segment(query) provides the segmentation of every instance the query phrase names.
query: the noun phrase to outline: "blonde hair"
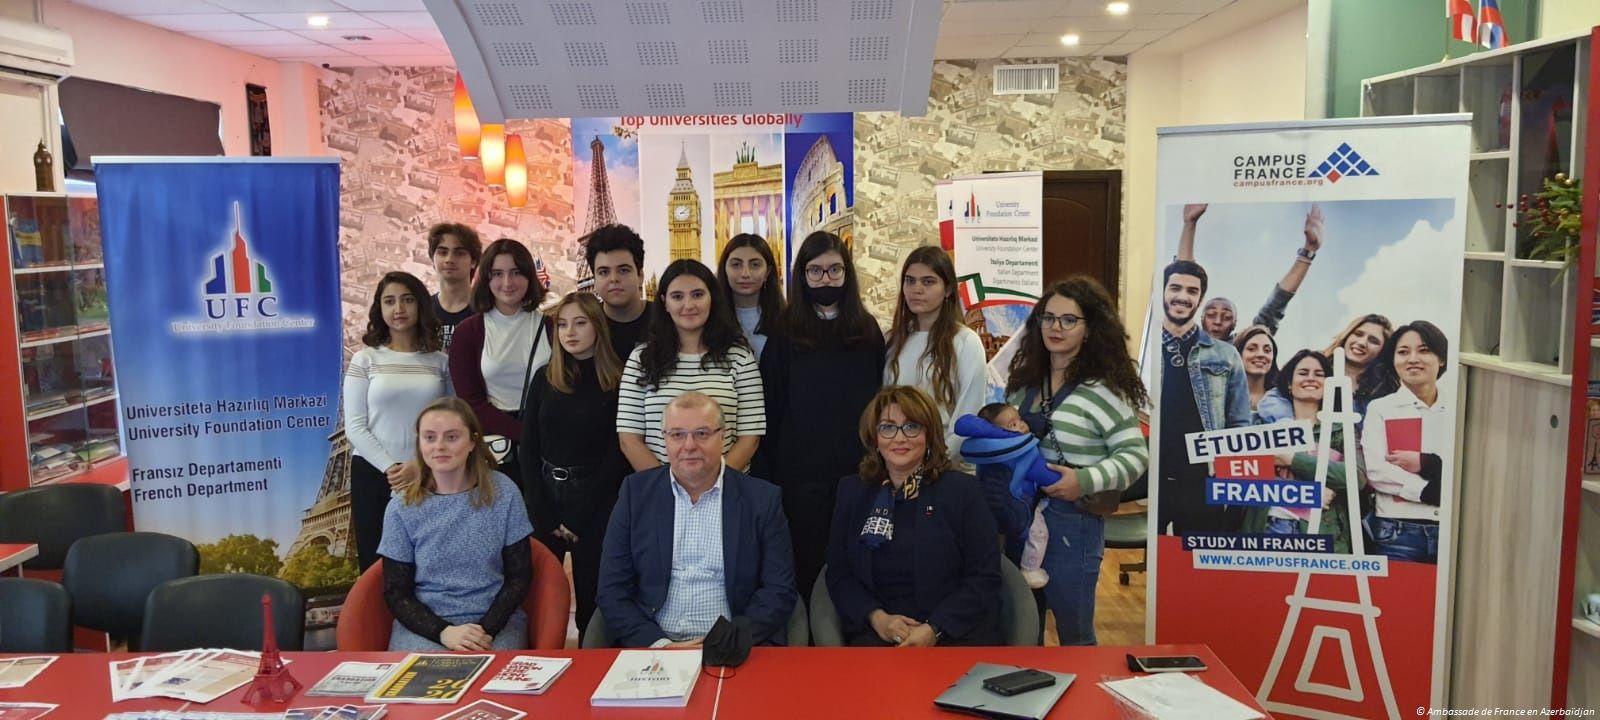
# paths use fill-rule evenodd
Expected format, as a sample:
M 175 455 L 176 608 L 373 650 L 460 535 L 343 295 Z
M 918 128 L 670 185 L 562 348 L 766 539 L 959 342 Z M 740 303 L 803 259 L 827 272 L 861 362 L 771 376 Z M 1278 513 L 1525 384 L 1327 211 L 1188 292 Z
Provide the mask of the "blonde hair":
M 877 427 L 889 405 L 897 405 L 908 421 L 920 424 L 923 428 L 922 435 L 926 440 L 927 451 L 922 464 L 924 483 L 934 481 L 951 466 L 945 441 L 940 411 L 928 394 L 915 386 L 891 386 L 882 389 L 873 397 L 860 418 L 858 430 L 865 453 L 858 467 L 859 476 L 869 484 L 879 484 L 887 478 L 887 470 L 878 449 Z
M 603 392 L 610 392 L 618 387 L 622 371 L 622 364 L 612 348 L 609 324 L 604 315 L 601 303 L 597 297 L 588 292 L 573 292 L 563 297 L 546 313 L 554 333 L 562 311 L 576 305 L 595 330 L 596 340 L 593 355 L 599 388 Z M 566 350 L 559 341 L 554 341 L 548 367 L 547 376 L 550 387 L 563 394 L 571 394 L 580 378 L 579 361 Z
M 469 453 L 465 470 L 473 507 L 480 508 L 491 506 L 495 500 L 495 488 L 491 478 L 494 466 L 492 454 L 485 441 L 480 424 L 469 404 L 458 397 L 446 396 L 431 403 L 418 415 L 415 425 L 417 440 L 415 458 L 420 470 L 420 481 L 405 489 L 402 497 L 404 505 L 411 506 L 420 504 L 426 496 L 437 491 L 437 483 L 432 470 L 425 461 L 420 440 L 420 426 L 422 418 L 433 412 L 452 412 L 463 422 L 469 433 L 473 446 Z
M 1389 319 L 1383 315 L 1374 313 L 1356 317 L 1341 331 L 1333 337 L 1332 341 L 1321 353 L 1327 357 L 1332 358 L 1336 349 L 1342 348 L 1352 334 L 1364 324 L 1374 324 L 1383 328 L 1385 342 L 1393 330 L 1393 326 Z M 1274 343 L 1276 348 L 1276 339 Z

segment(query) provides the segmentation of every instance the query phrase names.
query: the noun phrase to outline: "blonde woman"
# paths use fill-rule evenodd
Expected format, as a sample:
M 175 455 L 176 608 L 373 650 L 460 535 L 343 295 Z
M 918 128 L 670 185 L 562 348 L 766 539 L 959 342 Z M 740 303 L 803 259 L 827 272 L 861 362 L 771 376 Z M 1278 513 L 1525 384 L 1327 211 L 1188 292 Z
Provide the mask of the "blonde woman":
M 520 607 L 532 584 L 531 525 L 517 487 L 504 475 L 493 470 L 493 460 L 472 407 L 459 398 L 445 397 L 424 408 L 416 423 L 416 457 L 421 479 L 389 502 L 378 552 L 383 557 L 384 597 L 395 619 L 390 640 L 390 650 L 497 650 L 526 648 L 528 619 Z

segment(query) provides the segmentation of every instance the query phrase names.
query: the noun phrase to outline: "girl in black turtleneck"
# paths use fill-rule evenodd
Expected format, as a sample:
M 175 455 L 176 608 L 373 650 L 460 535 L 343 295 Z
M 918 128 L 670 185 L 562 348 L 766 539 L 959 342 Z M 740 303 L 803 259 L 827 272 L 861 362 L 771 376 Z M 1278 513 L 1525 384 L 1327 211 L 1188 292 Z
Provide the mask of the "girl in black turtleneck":
M 584 631 L 594 610 L 603 536 L 626 466 L 619 448 L 615 423 L 621 364 L 613 351 L 601 303 L 590 293 L 570 293 L 549 311 L 558 341 L 548 365 L 539 369 L 528 387 L 520 447 L 529 515 L 533 522 L 535 536 L 561 560 L 564 553 L 572 553 L 577 628 Z

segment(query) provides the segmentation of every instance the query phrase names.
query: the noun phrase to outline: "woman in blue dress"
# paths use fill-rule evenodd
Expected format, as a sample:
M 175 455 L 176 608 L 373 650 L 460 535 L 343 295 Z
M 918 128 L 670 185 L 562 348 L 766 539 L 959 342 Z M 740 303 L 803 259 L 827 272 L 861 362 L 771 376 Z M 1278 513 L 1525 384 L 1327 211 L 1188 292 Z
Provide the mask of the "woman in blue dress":
M 496 471 L 479 424 L 468 403 L 456 397 L 444 397 L 427 406 L 417 418 L 417 458 L 421 479 L 388 503 L 378 554 L 383 558 L 384 597 L 395 618 L 389 645 L 390 650 L 497 650 L 526 648 L 528 620 L 521 607 L 532 583 L 531 526 L 522 496 L 510 479 Z

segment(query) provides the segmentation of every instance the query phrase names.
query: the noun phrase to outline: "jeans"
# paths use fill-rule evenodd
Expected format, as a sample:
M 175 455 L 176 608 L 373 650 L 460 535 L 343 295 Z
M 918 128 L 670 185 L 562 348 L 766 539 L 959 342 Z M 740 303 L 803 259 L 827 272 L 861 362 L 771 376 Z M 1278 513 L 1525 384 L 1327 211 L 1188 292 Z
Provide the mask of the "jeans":
M 1050 543 L 1043 558 L 1043 568 L 1050 576 L 1044 591 L 1049 608 L 1055 615 L 1059 644 L 1064 645 L 1097 645 L 1094 621 L 1097 582 L 1104 555 L 1104 522 L 1102 518 L 1079 510 L 1074 503 L 1050 499 L 1044 511 L 1044 517 L 1049 531 Z
M 1374 550 L 1395 560 L 1437 564 L 1439 525 L 1433 522 L 1386 518 L 1369 513 L 1364 519 L 1364 525 L 1373 540 Z
M 1268 517 L 1265 529 L 1266 534 L 1300 534 L 1305 533 L 1301 525 L 1298 521 L 1277 517 Z

